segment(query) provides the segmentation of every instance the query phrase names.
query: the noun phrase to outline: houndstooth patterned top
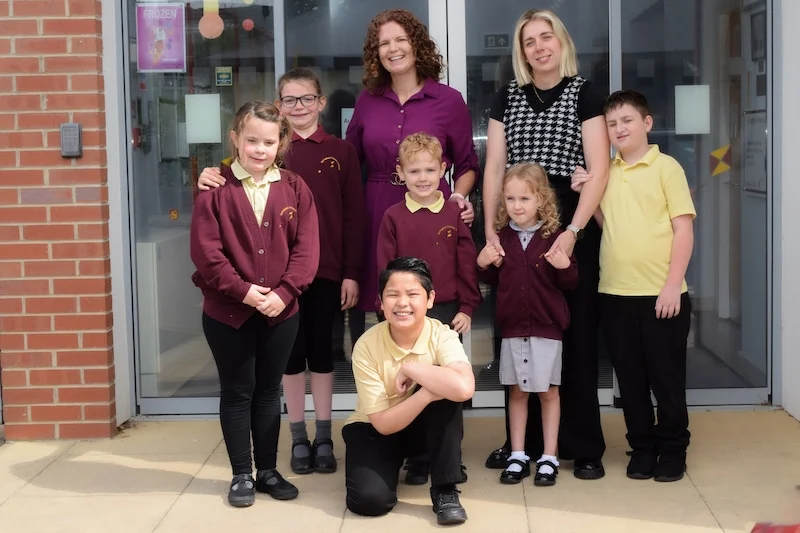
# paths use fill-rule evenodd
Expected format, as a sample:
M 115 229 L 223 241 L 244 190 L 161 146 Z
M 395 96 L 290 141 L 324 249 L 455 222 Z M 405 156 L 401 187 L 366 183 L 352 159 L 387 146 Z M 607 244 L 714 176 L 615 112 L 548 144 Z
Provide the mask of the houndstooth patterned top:
M 545 110 L 538 113 L 532 109 L 522 89 L 512 80 L 508 86 L 507 103 L 503 119 L 507 149 L 507 166 L 524 162 L 534 162 L 542 166 L 547 172 L 551 180 L 555 177 L 569 177 L 577 165 L 586 166 L 583 154 L 581 121 L 578 114 L 578 101 L 580 90 L 586 80 L 576 75 L 570 82 L 558 98 Z

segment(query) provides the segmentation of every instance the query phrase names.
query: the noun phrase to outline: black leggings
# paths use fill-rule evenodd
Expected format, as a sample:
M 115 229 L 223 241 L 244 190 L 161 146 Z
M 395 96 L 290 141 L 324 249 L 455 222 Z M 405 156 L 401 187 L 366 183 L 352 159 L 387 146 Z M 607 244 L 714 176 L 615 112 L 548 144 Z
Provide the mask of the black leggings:
M 251 447 L 250 442 L 252 433 L 253 453 L 257 470 L 275 469 L 280 425 L 280 384 L 295 338 L 298 326 L 298 314 L 270 327 L 262 314 L 256 313 L 238 329 L 232 327 L 203 314 L 203 329 L 217 366 L 221 388 L 220 403 L 220 420 L 223 434 L 234 475 L 252 473 Z

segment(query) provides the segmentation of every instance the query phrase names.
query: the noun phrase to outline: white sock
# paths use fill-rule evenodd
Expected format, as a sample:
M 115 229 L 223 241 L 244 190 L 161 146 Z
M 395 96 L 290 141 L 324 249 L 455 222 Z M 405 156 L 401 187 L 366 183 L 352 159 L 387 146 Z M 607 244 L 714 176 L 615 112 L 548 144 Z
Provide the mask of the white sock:
M 560 466 L 558 459 L 554 456 L 546 455 L 542 455 L 540 459 L 537 460 L 537 464 L 545 461 L 549 461 L 556 465 L 556 466 Z M 556 471 L 550 466 L 548 465 L 544 465 L 537 469 L 538 472 L 545 475 L 552 474 Z
M 519 460 L 524 462 L 530 460 L 529 456 L 526 455 L 524 451 L 513 451 L 509 457 L 509 461 L 513 459 Z M 522 467 L 515 463 L 509 463 L 506 469 L 507 472 L 517 473 L 522 471 Z

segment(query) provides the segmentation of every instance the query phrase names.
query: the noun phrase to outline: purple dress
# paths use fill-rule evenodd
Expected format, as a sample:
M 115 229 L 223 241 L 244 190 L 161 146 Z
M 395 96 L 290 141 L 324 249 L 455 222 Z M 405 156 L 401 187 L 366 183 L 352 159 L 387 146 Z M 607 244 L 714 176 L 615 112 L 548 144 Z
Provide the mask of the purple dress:
M 403 200 L 407 190 L 404 184 L 397 184 L 396 168 L 400 143 L 408 135 L 422 131 L 438 138 L 443 148 L 443 158 L 449 168 L 454 168 L 453 176 L 456 180 L 470 170 L 479 173 L 478 162 L 472 138 L 472 123 L 469 111 L 459 91 L 428 78 L 421 90 L 401 105 L 396 94 L 388 86 L 381 95 L 363 91 L 358 98 L 351 121 L 347 129 L 346 137 L 356 148 L 362 165 L 366 164 L 367 180 L 364 188 L 366 220 L 364 251 L 364 267 L 361 272 L 358 308 L 365 311 L 374 311 L 378 288 L 376 241 L 383 214 L 391 206 Z M 446 180 L 442 179 L 439 188 L 448 199 L 451 192 Z

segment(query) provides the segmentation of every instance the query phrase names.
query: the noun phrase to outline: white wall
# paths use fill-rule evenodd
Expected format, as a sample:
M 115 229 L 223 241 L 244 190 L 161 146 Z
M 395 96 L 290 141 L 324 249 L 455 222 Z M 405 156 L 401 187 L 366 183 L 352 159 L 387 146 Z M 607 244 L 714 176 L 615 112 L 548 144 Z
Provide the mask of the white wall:
M 796 126 L 800 121 L 800 101 L 797 97 L 797 88 L 800 84 L 800 72 L 797 56 L 789 51 L 800 49 L 800 33 L 796 29 L 800 23 L 800 3 L 796 0 L 776 0 L 777 13 L 775 19 L 781 26 L 780 41 L 775 43 L 775 48 L 783 51 L 776 59 L 775 69 L 781 71 L 780 85 L 775 88 L 776 95 L 781 102 L 781 108 L 776 110 L 776 116 L 780 115 L 780 129 L 775 131 L 776 151 L 775 170 L 781 182 L 782 192 L 780 200 L 776 200 L 776 208 L 780 210 L 780 227 L 785 228 L 779 240 L 781 263 L 776 265 L 776 273 L 780 278 L 775 284 L 781 288 L 780 309 L 781 321 L 775 341 L 777 353 L 781 358 L 780 365 L 775 366 L 782 371 L 774 378 L 782 381 L 781 397 L 776 400 L 794 417 L 800 418 L 800 326 L 800 309 L 796 304 L 800 299 L 800 238 L 797 230 L 800 225 L 800 212 L 797 208 L 797 203 L 800 198 L 800 181 L 796 178 L 800 166 L 796 156 L 800 141 L 800 133 Z

